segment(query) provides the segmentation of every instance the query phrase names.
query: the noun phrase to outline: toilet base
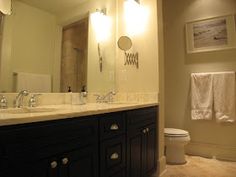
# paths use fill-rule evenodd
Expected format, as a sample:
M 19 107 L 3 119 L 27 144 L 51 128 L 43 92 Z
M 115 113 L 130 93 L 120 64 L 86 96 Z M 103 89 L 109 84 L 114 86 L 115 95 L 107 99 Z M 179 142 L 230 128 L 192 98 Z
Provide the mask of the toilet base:
M 184 145 L 170 145 L 166 146 L 166 162 L 169 164 L 185 164 L 186 162 L 185 156 Z

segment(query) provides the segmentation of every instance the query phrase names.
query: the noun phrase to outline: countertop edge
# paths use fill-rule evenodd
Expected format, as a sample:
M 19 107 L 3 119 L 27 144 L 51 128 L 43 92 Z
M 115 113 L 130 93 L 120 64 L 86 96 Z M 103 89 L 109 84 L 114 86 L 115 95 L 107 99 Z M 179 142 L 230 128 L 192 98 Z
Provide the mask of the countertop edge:
M 98 109 L 82 110 L 76 110 L 72 109 L 72 107 L 75 108 L 77 107 L 72 105 L 71 110 L 70 109 L 66 109 L 61 111 L 49 114 L 24 114 L 23 116 L 19 117 L 14 117 L 13 115 L 12 119 L 9 115 L 4 118 L 0 116 L 0 127 L 7 126 L 22 124 L 51 121 L 56 120 L 57 120 L 73 118 L 81 118 L 87 116 L 97 115 L 102 114 L 115 112 L 126 111 L 130 110 L 143 108 L 148 107 L 158 106 L 159 104 L 156 102 L 152 102 L 148 103 L 139 103 L 131 104 L 127 103 L 127 104 L 107 105 Z M 99 103 L 98 103 L 97 102 L 98 106 L 103 105 Z

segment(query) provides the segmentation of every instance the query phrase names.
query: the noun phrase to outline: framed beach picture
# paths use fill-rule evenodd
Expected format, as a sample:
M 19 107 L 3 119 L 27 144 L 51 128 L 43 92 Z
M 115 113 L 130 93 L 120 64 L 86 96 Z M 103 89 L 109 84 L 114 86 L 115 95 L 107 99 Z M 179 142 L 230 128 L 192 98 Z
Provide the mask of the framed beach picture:
M 205 52 L 210 51 L 222 50 L 236 48 L 236 22 L 235 15 L 226 15 L 228 16 L 223 16 L 205 19 L 190 22 L 186 23 L 186 43 L 187 53 Z

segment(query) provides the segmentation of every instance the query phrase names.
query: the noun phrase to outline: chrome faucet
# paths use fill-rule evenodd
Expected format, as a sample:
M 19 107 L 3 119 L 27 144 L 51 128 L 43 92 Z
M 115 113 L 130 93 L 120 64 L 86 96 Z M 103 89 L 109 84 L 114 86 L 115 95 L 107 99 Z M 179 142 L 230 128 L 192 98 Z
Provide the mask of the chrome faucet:
M 29 95 L 29 92 L 27 90 L 24 90 L 20 91 L 16 98 L 14 104 L 15 102 L 15 107 L 18 108 L 24 107 L 23 106 L 23 99 L 24 97 Z
M 106 94 L 104 95 L 94 95 L 97 96 L 96 101 L 98 103 L 108 103 L 113 102 L 113 97 L 115 94 L 115 92 L 111 91 Z
M 7 100 L 5 96 L 4 95 L 0 95 L 1 96 L 0 101 L 0 109 L 6 109 L 7 107 Z

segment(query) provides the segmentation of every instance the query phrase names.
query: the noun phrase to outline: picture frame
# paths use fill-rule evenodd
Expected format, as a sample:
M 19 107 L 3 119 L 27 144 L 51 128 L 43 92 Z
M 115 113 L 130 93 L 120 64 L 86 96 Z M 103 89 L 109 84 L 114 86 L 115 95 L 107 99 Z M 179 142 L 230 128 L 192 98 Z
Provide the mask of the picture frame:
M 203 19 L 189 22 L 187 22 L 185 27 L 186 31 L 186 47 L 187 53 L 190 53 L 205 52 L 223 50 L 236 48 L 236 17 L 235 13 L 230 15 L 222 16 Z

